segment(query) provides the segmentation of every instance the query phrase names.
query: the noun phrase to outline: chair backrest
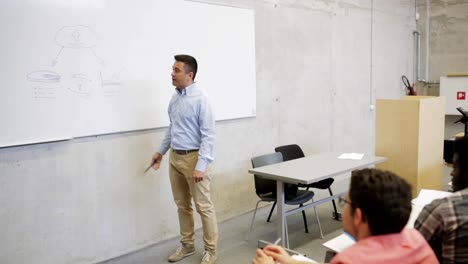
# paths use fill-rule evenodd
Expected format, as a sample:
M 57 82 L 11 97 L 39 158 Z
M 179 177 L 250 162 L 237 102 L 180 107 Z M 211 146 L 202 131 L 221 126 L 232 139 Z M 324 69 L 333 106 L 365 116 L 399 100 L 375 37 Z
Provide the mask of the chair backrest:
M 292 160 L 300 158 L 305 157 L 304 153 L 300 147 L 296 144 L 292 144 L 290 145 L 286 145 L 280 146 L 275 148 L 275 152 L 277 152 L 281 153 L 283 157 L 283 161 L 284 161 Z M 334 179 L 332 178 L 328 178 L 317 182 L 313 183 L 307 186 L 320 189 L 325 189 L 329 188 L 334 181 Z
M 284 161 L 283 158 L 282 153 L 278 152 L 268 154 L 255 157 L 251 159 L 253 168 L 279 163 Z M 256 192 L 258 196 L 264 194 L 273 193 L 276 197 L 276 181 L 262 178 L 254 174 L 255 180 L 255 184 Z M 294 184 L 285 184 L 284 189 L 285 187 L 285 193 L 286 197 L 295 197 L 297 194 L 298 186 Z
M 271 193 L 276 195 L 276 181 L 262 178 L 254 174 L 255 180 L 255 187 L 257 195 L 261 195 Z M 251 158 L 253 168 L 255 168 L 282 162 L 283 158 L 281 153 L 274 153 L 258 156 Z
M 305 157 L 304 153 L 300 147 L 296 144 L 290 144 L 292 145 L 288 145 L 280 146 L 275 148 L 275 152 L 277 152 L 281 153 L 283 157 L 283 161 L 286 161 L 300 158 Z
M 254 157 L 251 159 L 253 168 L 255 168 L 273 164 L 283 162 L 283 158 L 282 153 L 276 152 L 274 153 L 272 153 Z

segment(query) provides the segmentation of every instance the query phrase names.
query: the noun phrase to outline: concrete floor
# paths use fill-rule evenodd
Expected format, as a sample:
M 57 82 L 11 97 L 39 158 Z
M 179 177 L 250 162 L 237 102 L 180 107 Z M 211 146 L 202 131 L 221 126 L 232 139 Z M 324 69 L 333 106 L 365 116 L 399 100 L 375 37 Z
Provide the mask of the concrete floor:
M 251 262 L 258 244 L 258 240 L 264 240 L 273 242 L 277 239 L 276 230 L 276 215 L 272 216 L 272 220 L 269 224 L 266 221 L 271 205 L 258 209 L 252 232 L 248 232 L 253 211 L 219 224 L 220 236 L 218 258 L 217 264 L 237 264 L 242 263 L 246 264 Z M 337 236 L 342 233 L 341 222 L 332 219 L 332 202 L 318 206 L 317 210 L 325 239 L 321 239 L 314 212 L 312 208 L 306 210 L 308 225 L 309 223 L 309 233 L 305 233 L 302 217 L 300 213 L 292 215 L 288 217 L 288 224 L 290 243 L 290 248 L 307 256 L 310 258 L 319 262 L 324 262 L 326 250 L 321 244 Z M 167 263 L 167 257 L 170 252 L 179 246 L 178 238 L 174 238 L 143 249 L 133 253 L 100 263 L 101 264 L 154 264 Z M 196 254 L 186 258 L 179 262 L 181 264 L 196 264 L 200 263 L 203 253 L 202 236 L 201 230 L 196 230 Z M 443 190 L 449 189 L 451 167 L 444 166 Z M 334 183 L 334 187 L 335 192 L 347 189 L 349 182 L 345 179 Z M 321 190 L 316 190 L 316 197 L 319 198 L 329 194 Z M 252 201 L 252 209 L 254 208 L 256 201 Z M 246 240 L 248 234 L 250 234 L 250 239 Z
M 258 244 L 258 240 L 274 241 L 277 239 L 276 230 L 276 215 L 274 214 L 270 223 L 265 222 L 271 207 L 270 205 L 258 210 L 252 231 L 249 240 L 246 240 L 249 233 L 249 227 L 253 212 L 248 213 L 219 224 L 220 236 L 218 258 L 217 264 L 229 264 L 250 263 Z M 314 213 L 312 208 L 306 210 L 308 224 L 309 226 L 309 233 L 305 233 L 302 217 L 300 213 L 292 215 L 288 217 L 288 224 L 290 243 L 291 248 L 302 253 L 315 260 L 323 262 L 326 250 L 321 244 L 341 233 L 341 222 L 332 219 L 332 207 L 331 202 L 320 205 L 317 208 L 325 239 L 321 240 L 319 230 Z M 114 259 L 100 263 L 111 264 L 152 264 L 167 263 L 167 255 L 179 245 L 178 238 L 174 238 L 154 245 L 133 253 Z M 184 264 L 200 263 L 202 257 L 203 251 L 202 235 L 201 230 L 196 230 L 196 254 L 186 258 L 177 263 Z M 256 201 L 252 203 L 254 207 Z

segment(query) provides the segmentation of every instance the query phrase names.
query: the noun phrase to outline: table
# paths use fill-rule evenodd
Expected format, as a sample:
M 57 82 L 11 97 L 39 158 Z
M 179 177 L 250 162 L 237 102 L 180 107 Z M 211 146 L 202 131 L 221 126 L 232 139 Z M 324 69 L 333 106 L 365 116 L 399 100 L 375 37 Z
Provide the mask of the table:
M 386 161 L 388 158 L 365 154 L 361 160 L 340 159 L 336 158 L 343 153 L 331 152 L 323 153 L 310 155 L 303 158 L 296 159 L 257 168 L 250 169 L 249 173 L 254 174 L 267 179 L 275 180 L 277 183 L 277 211 L 279 220 L 277 225 L 278 235 L 281 239 L 281 246 L 289 248 L 285 226 L 287 216 L 306 209 L 323 203 L 342 196 L 344 192 L 333 195 L 323 199 L 306 204 L 302 207 L 297 208 L 285 211 L 284 183 L 301 184 L 310 184 L 327 178 L 339 176 L 343 174 L 354 170 L 368 167 Z

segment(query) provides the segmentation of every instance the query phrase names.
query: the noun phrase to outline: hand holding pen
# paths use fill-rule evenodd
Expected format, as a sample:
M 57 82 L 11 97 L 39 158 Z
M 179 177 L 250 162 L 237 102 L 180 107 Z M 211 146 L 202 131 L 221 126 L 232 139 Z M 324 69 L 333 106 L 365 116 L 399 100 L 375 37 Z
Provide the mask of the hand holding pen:
M 263 250 L 263 251 L 267 256 L 271 257 L 277 262 L 283 264 L 290 263 L 294 263 L 294 259 L 288 254 L 284 248 L 278 245 L 280 241 L 280 239 L 279 239 L 273 244 L 275 245 L 267 245 Z
M 270 245 L 266 247 L 262 250 L 263 249 L 257 249 L 256 251 L 256 255 L 252 260 L 252 264 L 272 264 L 276 263 L 274 257 L 269 255 L 267 248 L 270 247 L 282 249 L 279 245 L 278 247 L 278 245 L 281 240 L 281 238 L 278 238 L 274 243 L 273 245 Z
M 151 168 L 155 169 L 153 170 L 158 170 L 160 166 L 161 160 L 162 162 L 163 156 L 158 152 L 156 152 L 153 156 L 150 164 L 146 169 L 144 173 L 145 173 Z

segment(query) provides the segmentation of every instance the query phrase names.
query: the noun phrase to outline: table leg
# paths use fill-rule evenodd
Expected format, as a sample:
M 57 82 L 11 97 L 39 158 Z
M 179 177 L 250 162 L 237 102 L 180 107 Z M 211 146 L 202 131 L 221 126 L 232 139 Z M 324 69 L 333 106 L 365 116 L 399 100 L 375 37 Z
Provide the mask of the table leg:
M 285 234 L 285 204 L 284 183 L 280 181 L 277 181 L 277 212 L 279 221 L 278 222 L 278 237 L 282 239 L 280 243 L 283 247 L 287 247 L 288 245 L 287 240 Z

